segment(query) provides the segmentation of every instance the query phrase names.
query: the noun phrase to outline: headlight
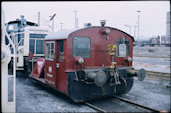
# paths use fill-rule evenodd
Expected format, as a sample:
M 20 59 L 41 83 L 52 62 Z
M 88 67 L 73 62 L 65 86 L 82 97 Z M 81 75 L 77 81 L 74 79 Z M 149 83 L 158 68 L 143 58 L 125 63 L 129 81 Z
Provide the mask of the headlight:
M 84 63 L 84 59 L 82 57 L 78 56 L 76 56 L 75 59 L 76 62 L 80 64 L 83 64 Z
M 83 58 L 79 58 L 78 63 L 80 64 L 84 63 L 84 59 Z
M 132 60 L 132 58 L 130 57 L 128 57 L 128 61 L 131 62 Z

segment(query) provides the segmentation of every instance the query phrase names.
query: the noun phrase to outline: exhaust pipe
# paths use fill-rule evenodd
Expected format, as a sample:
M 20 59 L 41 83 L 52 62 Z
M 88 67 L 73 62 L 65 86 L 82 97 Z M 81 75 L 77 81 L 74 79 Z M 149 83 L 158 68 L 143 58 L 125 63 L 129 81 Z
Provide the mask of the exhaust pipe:
M 128 69 L 127 72 L 128 73 L 132 75 L 137 77 L 139 81 L 143 81 L 145 79 L 145 75 L 146 73 L 144 69 L 140 69 L 139 71 L 136 71 L 132 69 Z

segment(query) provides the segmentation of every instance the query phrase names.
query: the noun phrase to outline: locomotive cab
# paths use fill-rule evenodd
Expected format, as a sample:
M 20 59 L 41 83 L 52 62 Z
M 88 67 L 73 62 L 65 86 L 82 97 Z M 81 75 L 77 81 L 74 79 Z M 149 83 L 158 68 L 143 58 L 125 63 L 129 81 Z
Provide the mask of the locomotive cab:
M 40 59 L 39 62 L 37 61 L 34 67 L 38 67 L 34 68 L 30 76 L 35 79 L 42 81 L 40 76 L 41 72 L 38 68 L 41 64 L 42 69 L 44 73 L 43 79 L 43 83 L 48 85 L 61 92 L 69 96 L 73 100 L 77 102 L 85 101 L 90 99 L 118 94 L 124 94 L 130 91 L 133 85 L 134 76 L 137 76 L 140 81 L 144 79 L 145 75 L 145 70 L 135 71 L 132 66 L 133 46 L 134 41 L 133 37 L 126 33 L 120 30 L 114 28 L 102 26 L 94 26 L 81 29 L 66 30 L 62 30 L 52 34 L 50 34 L 45 37 L 44 50 L 45 56 L 44 60 Z

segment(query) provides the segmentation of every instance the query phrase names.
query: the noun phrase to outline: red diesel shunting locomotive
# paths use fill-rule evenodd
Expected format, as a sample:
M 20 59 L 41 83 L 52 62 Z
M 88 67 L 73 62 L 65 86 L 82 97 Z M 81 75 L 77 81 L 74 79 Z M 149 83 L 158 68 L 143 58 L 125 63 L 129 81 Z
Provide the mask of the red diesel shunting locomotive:
M 133 77 L 137 76 L 140 81 L 144 79 L 145 75 L 145 70 L 143 69 L 137 72 L 133 69 L 132 65 L 133 49 L 133 44 L 134 38 L 128 34 L 120 30 L 113 28 L 104 26 L 104 22 L 101 26 L 94 26 L 81 29 L 73 30 L 62 30 L 46 36 L 45 39 L 44 48 L 45 58 L 38 58 L 30 77 L 35 79 L 69 96 L 73 100 L 77 102 L 85 101 L 89 99 L 117 94 L 123 94 L 129 92 L 133 85 Z M 39 75 L 43 72 L 43 76 Z

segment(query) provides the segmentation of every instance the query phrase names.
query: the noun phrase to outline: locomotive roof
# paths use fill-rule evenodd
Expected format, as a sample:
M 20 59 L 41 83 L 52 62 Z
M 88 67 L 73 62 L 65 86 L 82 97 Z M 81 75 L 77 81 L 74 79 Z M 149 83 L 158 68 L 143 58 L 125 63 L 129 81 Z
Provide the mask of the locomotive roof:
M 66 29 L 68 30 L 64 29 L 66 30 L 60 30 L 60 31 L 48 34 L 45 38 L 45 40 L 49 40 L 60 39 L 67 39 L 70 33 L 74 32 L 75 31 L 79 29 Z
M 26 25 L 34 26 L 38 26 L 39 25 L 33 22 L 26 21 Z M 7 23 L 10 24 L 14 24 L 17 23 L 18 24 L 22 21 L 18 20 L 14 20 L 16 21 L 11 21 Z
M 78 29 L 66 29 L 62 30 L 52 33 L 48 34 L 45 38 L 45 40 L 49 40 L 62 39 L 67 39 L 70 34 L 75 31 L 77 31 L 81 29 L 87 29 L 85 28 L 82 28 Z M 126 34 L 132 38 L 134 42 L 134 38 L 130 35 L 123 31 L 115 28 L 104 26 L 107 28 L 109 28 L 117 30 Z M 100 26 L 94 26 L 90 27 L 86 27 L 88 28 L 97 27 L 102 27 Z

